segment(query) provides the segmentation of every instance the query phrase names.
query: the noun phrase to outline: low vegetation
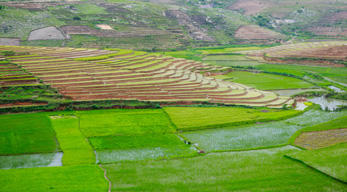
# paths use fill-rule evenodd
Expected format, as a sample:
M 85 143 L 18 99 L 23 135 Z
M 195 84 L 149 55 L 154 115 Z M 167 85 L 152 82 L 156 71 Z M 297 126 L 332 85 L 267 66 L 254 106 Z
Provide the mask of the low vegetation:
M 91 164 L 95 164 L 96 161 L 95 156 L 93 149 L 86 140 L 84 136 L 81 132 L 79 128 L 79 121 L 75 115 L 75 114 L 68 113 L 62 114 L 57 113 L 55 114 L 51 114 L 50 118 L 52 125 L 54 129 L 57 134 L 57 139 L 64 154 L 62 161 L 63 165 L 76 165 Z
M 323 188 L 329 190 L 343 191 L 345 185 L 307 168 L 300 164 L 286 158 L 282 155 L 292 152 L 298 151 L 298 149 L 291 147 L 283 147 L 285 148 L 272 149 L 244 152 L 216 153 L 194 158 L 188 158 L 166 161 L 144 162 L 135 162 L 119 163 L 112 165 L 106 165 L 102 166 L 107 170 L 107 176 L 110 180 L 112 184 L 112 190 L 119 191 L 134 191 L 138 190 L 143 191 L 165 191 L 169 189 L 172 191 L 214 191 L 217 187 L 219 191 L 230 191 L 244 189 L 247 184 L 247 191 L 279 191 L 293 191 L 291 190 L 299 191 L 320 190 Z M 292 183 L 300 183 L 300 186 L 296 185 L 292 185 Z M 142 174 L 133 174 L 136 172 Z
M 218 76 L 215 77 L 218 78 L 226 80 L 244 84 L 257 89 L 264 90 L 290 89 L 309 88 L 315 85 L 313 85 L 302 80 L 290 77 L 288 77 L 277 75 L 262 73 L 243 72 L 239 71 L 235 71 L 226 75 Z
M 71 192 L 86 191 L 107 191 L 108 187 L 108 183 L 104 176 L 104 172 L 99 166 L 95 165 L 86 165 L 82 166 L 51 167 L 19 169 L 0 170 L 0 184 L 1 182 L 0 190 L 3 191 L 47 191 L 51 190 Z
M 232 107 L 168 107 L 163 108 L 169 115 L 171 119 L 175 124 L 179 130 L 183 130 L 183 131 L 203 129 L 210 128 L 216 128 L 236 125 L 249 124 L 259 122 L 263 122 L 270 121 L 279 120 L 287 118 L 301 114 L 302 112 L 294 110 L 270 110 L 252 109 Z
M 82 131 L 86 137 L 108 136 L 111 135 L 131 135 L 149 133 L 174 133 L 175 131 L 173 126 L 167 118 L 164 112 L 160 109 L 144 109 L 133 111 L 135 110 L 119 109 L 115 109 L 113 110 L 84 111 L 77 112 L 80 118 L 80 126 Z
M 346 157 L 347 159 L 347 143 L 343 143 L 326 148 L 314 150 L 309 150 L 301 151 L 293 153 L 289 153 L 287 156 L 293 159 L 303 163 L 326 174 L 343 181 L 346 183 L 347 181 L 347 174 L 345 170 L 347 166 Z
M 18 154 L 39 153 L 47 153 L 59 151 L 59 146 L 56 140 L 56 136 L 49 119 L 45 113 L 33 113 L 31 114 L 21 114 L 1 115 L 0 118 L 1 123 L 0 136 L 0 144 L 1 146 L 0 153 L 2 155 Z

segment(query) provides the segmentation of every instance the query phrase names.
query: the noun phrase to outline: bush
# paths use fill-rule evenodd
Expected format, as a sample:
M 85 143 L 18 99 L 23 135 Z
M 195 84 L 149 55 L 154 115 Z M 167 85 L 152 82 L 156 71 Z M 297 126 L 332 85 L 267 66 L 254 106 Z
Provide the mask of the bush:
M 1 51 L 1 53 L 0 51 L 1 55 L 6 56 L 14 56 L 16 53 L 13 51 Z
M 80 20 L 82 19 L 78 16 L 76 16 L 72 18 L 74 19 L 72 20 Z

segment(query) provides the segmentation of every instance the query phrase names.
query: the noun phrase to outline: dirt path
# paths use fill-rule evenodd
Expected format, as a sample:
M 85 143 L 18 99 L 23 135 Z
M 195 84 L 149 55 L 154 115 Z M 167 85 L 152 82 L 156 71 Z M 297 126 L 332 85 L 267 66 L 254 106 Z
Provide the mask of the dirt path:
M 100 163 L 99 166 L 99 167 L 104 170 L 104 175 L 105 179 L 109 182 L 109 187 L 108 192 L 111 192 L 111 185 L 112 187 L 111 182 L 107 177 L 107 172 L 101 165 Z

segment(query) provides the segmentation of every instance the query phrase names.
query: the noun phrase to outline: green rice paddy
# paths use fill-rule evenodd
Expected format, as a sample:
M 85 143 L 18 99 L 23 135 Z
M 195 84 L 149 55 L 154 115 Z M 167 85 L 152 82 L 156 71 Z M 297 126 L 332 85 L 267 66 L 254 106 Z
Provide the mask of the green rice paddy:
M 79 123 L 77 117 L 73 114 L 65 114 L 61 115 L 50 116 L 53 127 L 57 134 L 57 139 L 60 145 L 60 146 L 64 153 L 63 160 L 62 158 L 63 165 L 74 165 L 89 164 L 93 164 L 96 162 L 95 155 L 93 149 L 86 140 L 84 136 L 81 132 L 79 128 Z
M 346 147 L 345 143 L 312 151 L 304 151 L 290 145 L 301 132 L 316 131 L 330 129 L 345 128 L 347 111 L 329 112 L 318 110 L 313 106 L 303 111 L 288 109 L 271 109 L 264 107 L 253 108 L 237 107 L 215 107 L 199 104 L 200 107 L 168 107 L 153 109 L 120 109 L 77 111 L 66 111 L 4 115 L 0 115 L 0 144 L 4 146 L 0 150 L 0 191 L 23 191 L 106 191 L 110 185 L 112 191 L 318 191 L 322 189 L 329 191 L 342 191 L 346 189 L 345 159 Z M 254 73 L 237 71 L 216 78 L 233 81 L 263 90 L 288 89 L 307 89 L 314 85 L 300 79 L 314 78 L 307 73 L 314 73 L 329 76 L 332 69 L 325 71 L 320 68 L 300 66 L 299 68 L 262 64 L 252 60 L 255 64 L 255 68 L 273 73 L 281 74 L 285 72 L 297 78 L 265 73 Z M 134 69 L 148 66 L 169 57 L 162 57 L 153 61 L 142 53 L 117 49 L 117 53 L 80 58 L 75 60 L 90 60 L 107 66 L 102 72 L 97 71 L 94 75 L 110 73 L 105 78 L 114 77 L 113 73 L 130 72 L 129 70 L 118 70 L 113 67 L 128 66 Z M 199 54 L 206 55 L 205 61 L 228 63 L 224 66 L 244 64 L 252 61 L 241 55 L 227 55 L 236 51 L 242 51 L 240 48 L 183 51 L 173 56 L 182 55 L 194 60 Z M 268 93 L 260 91 L 237 97 L 246 101 L 266 101 L 274 97 Z M 95 82 L 87 79 L 77 70 L 64 80 L 83 79 L 78 83 Z M 5 99 L 11 92 L 19 98 L 22 89 L 14 88 L 2 93 Z M 144 74 L 151 70 L 165 67 L 167 62 L 139 70 Z M 171 82 L 170 79 L 142 81 L 146 83 Z M 68 71 L 75 65 L 63 64 L 61 71 Z M 52 92 L 38 92 L 39 97 L 50 97 Z M 142 82 L 125 82 L 118 85 L 141 85 Z M 121 76 L 130 80 L 143 79 L 148 77 L 134 78 L 127 74 Z M 23 95 L 32 95 L 36 90 L 26 89 Z M 249 95 L 254 97 L 265 96 L 259 99 L 248 99 Z M 219 87 L 217 91 L 226 91 L 225 87 Z M 233 90 L 236 95 L 244 90 Z M 188 83 L 187 79 L 175 85 Z M 53 73 L 58 71 L 53 68 L 48 71 Z M 106 90 L 102 84 L 98 90 Z M 67 84 L 59 81 L 53 84 Z M 204 93 L 202 89 L 193 92 Z M 91 108 L 101 108 L 97 104 Z M 145 97 L 148 92 L 141 92 Z
M 327 122 L 312 126 L 309 126 L 302 130 L 302 132 L 320 131 L 324 130 L 335 129 L 343 128 L 347 128 L 347 116 L 343 116 L 343 117 L 338 118 Z
M 47 153 L 59 151 L 59 146 L 56 140 L 56 135 L 49 120 L 48 116 L 44 113 L 34 113 L 30 114 L 21 114 L 1 115 L 0 118 L 0 154 L 3 155 L 15 154 L 42 153 Z
M 152 134 L 150 135 L 125 135 L 111 136 L 97 137 L 93 137 L 89 139 L 92 145 L 96 150 L 105 149 L 128 149 L 139 148 L 154 147 L 175 146 L 179 145 L 184 144 L 184 142 L 174 134 Z
M 299 163 L 283 157 L 284 154 L 297 151 L 299 150 L 293 147 L 284 147 L 280 148 L 242 152 L 212 153 L 204 156 L 192 158 L 186 158 L 166 161 L 144 162 L 128 162 L 106 165 L 102 166 L 107 170 L 107 176 L 110 180 L 112 184 L 112 190 L 117 191 L 216 191 L 238 191 L 242 190 L 249 191 L 319 191 L 323 189 L 330 191 L 344 191 L 346 188 L 345 184 L 339 182 L 317 172 Z
M 312 150 L 299 151 L 294 153 L 289 153 L 288 156 L 320 171 L 345 182 L 347 182 L 347 174 L 346 170 L 347 164 L 347 143 L 338 144 L 330 147 L 320 149 Z
M 105 110 L 78 112 L 80 120 L 80 126 L 82 131 L 86 137 L 106 136 L 111 135 L 133 134 L 156 133 L 171 133 L 176 132 L 171 122 L 167 118 L 164 112 L 160 109 L 154 109 L 132 110 L 120 109 L 118 110 Z
M 98 163 L 105 164 L 121 162 L 128 161 L 133 161 L 164 160 L 176 158 L 180 158 L 187 157 L 197 156 L 197 151 L 195 147 L 187 145 L 182 143 L 182 144 L 175 146 L 164 146 L 139 148 L 125 149 L 119 149 L 99 150 L 97 151 L 98 159 Z
M 0 170 L 0 191 L 4 191 L 8 192 L 13 191 L 25 191 L 29 192 L 44 191 L 56 191 L 77 192 L 84 191 L 88 192 L 103 191 L 107 191 L 108 187 L 108 183 L 104 176 L 104 172 L 99 166 L 95 165 L 86 165 L 82 166 L 51 167 L 34 168 L 20 169 Z
M 248 124 L 283 119 L 298 115 L 302 112 L 293 110 L 267 110 L 263 111 L 259 109 L 251 109 L 232 107 L 165 107 L 164 109 L 168 114 L 173 122 L 179 130 L 184 130 L 184 131 L 201 129 L 212 128 L 217 128 L 236 125 Z
M 216 76 L 216 78 L 223 79 L 247 85 L 254 88 L 262 90 L 267 90 L 288 89 L 310 88 L 312 88 L 310 87 L 315 86 L 305 81 L 291 77 L 289 77 L 278 75 L 263 73 L 241 72 L 243 71 L 235 71 L 226 75 Z

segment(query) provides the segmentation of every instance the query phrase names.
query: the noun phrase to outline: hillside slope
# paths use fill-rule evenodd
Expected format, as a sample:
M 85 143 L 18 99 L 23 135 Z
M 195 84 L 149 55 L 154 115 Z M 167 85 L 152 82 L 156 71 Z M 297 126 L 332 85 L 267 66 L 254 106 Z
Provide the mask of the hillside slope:
M 134 100 L 160 102 L 182 102 L 186 103 L 199 102 L 205 102 L 255 106 L 265 106 L 269 107 L 280 108 L 285 104 L 289 106 L 293 104 L 295 100 L 285 97 L 281 97 L 271 92 L 257 90 L 238 83 L 228 82 L 203 75 L 197 72 L 204 69 L 215 70 L 223 70 L 223 68 L 215 68 L 199 62 L 154 54 L 150 54 L 128 50 L 107 50 L 89 49 L 55 48 L 0 46 L 1 51 L 27 52 L 31 55 L 11 56 L 6 56 L 11 62 L 24 69 L 44 83 L 58 89 L 60 93 L 74 100 Z M 13 86 L 10 80 L 1 87 L 8 87 Z

